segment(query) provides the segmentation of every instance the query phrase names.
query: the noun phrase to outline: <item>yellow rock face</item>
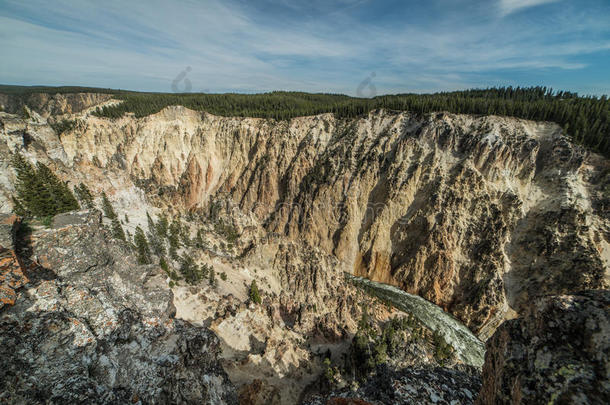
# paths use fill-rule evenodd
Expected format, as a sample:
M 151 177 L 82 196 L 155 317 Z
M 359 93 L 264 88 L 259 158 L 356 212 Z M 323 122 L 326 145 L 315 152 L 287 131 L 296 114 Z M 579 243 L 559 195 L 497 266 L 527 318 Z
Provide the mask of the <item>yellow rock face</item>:
M 424 115 L 377 111 L 359 119 L 341 120 L 329 114 L 278 122 L 264 119 L 219 117 L 179 107 L 169 107 L 156 114 L 140 119 L 129 116 L 112 120 L 90 116 L 87 112 L 71 115 L 80 125 L 58 137 L 49 133 L 43 119 L 24 130 L 7 130 L 17 119 L 4 113 L 5 155 L 20 147 L 16 132 L 28 132 L 42 147 L 28 150 L 30 157 L 54 162 L 60 175 L 76 183 L 84 180 L 93 190 L 130 196 L 144 191 L 144 199 L 154 205 L 180 211 L 206 208 L 212 200 L 226 199 L 254 218 L 266 231 L 313 246 L 337 258 L 340 269 L 401 287 L 408 292 L 418 294 L 450 311 L 485 339 L 504 318 L 513 316 L 532 295 L 608 286 L 609 226 L 605 185 L 610 162 L 571 144 L 554 124 L 491 116 L 479 117 L 441 113 Z M 8 205 L 11 184 L 2 184 L 2 193 Z

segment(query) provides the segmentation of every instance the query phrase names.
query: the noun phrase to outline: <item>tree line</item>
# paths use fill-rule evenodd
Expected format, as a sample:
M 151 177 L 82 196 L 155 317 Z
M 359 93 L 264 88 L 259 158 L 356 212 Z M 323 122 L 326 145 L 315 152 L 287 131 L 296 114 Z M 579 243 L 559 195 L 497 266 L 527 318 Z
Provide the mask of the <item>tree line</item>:
M 285 120 L 301 116 L 332 113 L 341 118 L 356 118 L 377 109 L 412 112 L 421 114 L 444 111 L 464 114 L 508 116 L 539 121 L 551 121 L 560 125 L 575 143 L 581 144 L 610 157 L 610 103 L 607 96 L 581 96 L 574 92 L 558 91 L 543 86 L 529 87 L 503 87 L 423 94 L 407 94 L 385 95 L 372 98 L 357 98 L 339 94 L 291 92 L 279 91 L 259 94 L 147 93 L 118 90 L 81 87 L 0 86 L 0 92 L 25 97 L 36 92 L 59 93 L 92 92 L 110 94 L 124 102 L 117 105 L 100 108 L 93 114 L 103 117 L 117 118 L 131 112 L 137 117 L 144 117 L 158 112 L 169 105 L 181 105 L 191 109 L 223 116 L 254 117 Z
M 501 87 L 429 94 L 409 94 L 387 95 L 366 99 L 333 94 L 313 94 L 294 92 L 274 92 L 262 94 L 174 94 L 122 93 L 116 95 L 123 103 L 98 109 L 95 114 L 101 117 L 116 118 L 132 112 L 137 118 L 153 114 L 170 105 L 181 105 L 191 109 L 223 116 L 258 117 L 285 120 L 300 116 L 332 113 L 341 118 L 356 118 L 377 109 L 412 112 L 421 114 L 444 111 L 463 114 L 507 116 L 539 121 L 551 121 L 560 125 L 575 143 L 582 144 L 597 152 L 610 156 L 610 103 L 606 96 L 580 96 L 574 92 L 558 91 L 544 87 Z

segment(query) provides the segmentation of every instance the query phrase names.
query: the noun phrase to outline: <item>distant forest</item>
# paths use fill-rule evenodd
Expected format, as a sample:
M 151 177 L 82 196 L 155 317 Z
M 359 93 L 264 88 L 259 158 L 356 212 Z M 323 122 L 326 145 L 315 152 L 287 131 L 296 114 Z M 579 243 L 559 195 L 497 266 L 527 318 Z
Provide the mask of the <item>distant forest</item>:
M 558 123 L 575 142 L 587 146 L 594 151 L 610 156 L 610 103 L 605 95 L 600 97 L 590 96 L 584 97 L 572 92 L 558 91 L 545 87 L 512 88 L 507 87 L 424 94 L 403 94 L 379 96 L 372 98 L 357 98 L 344 95 L 295 92 L 275 92 L 260 94 L 146 93 L 118 90 L 77 87 L 48 87 L 0 86 L 0 93 L 26 96 L 33 93 L 67 93 L 84 92 L 107 93 L 125 101 L 118 105 L 99 109 L 95 114 L 102 117 L 117 118 L 127 112 L 134 113 L 136 117 L 143 117 L 157 112 L 169 105 L 181 105 L 194 110 L 204 111 L 221 116 L 257 117 L 284 120 L 296 117 L 326 113 L 334 113 L 337 117 L 350 118 L 364 115 L 372 110 L 379 109 L 424 113 L 444 111 L 455 113 L 509 116 L 540 121 L 550 121 Z

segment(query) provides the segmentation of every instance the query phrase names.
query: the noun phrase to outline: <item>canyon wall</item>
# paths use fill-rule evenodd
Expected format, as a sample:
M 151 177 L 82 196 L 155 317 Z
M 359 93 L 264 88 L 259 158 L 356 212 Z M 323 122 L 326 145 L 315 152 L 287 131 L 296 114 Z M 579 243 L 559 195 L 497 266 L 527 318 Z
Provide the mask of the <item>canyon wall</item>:
M 25 106 L 32 109 L 45 118 L 55 115 L 79 113 L 86 109 L 111 99 L 111 94 L 85 93 L 71 93 L 63 94 L 33 93 L 24 95 L 0 94 L 0 111 L 3 111 L 14 114 L 22 114 Z
M 491 116 L 481 117 L 440 113 L 422 115 L 377 110 L 360 119 L 338 119 L 328 114 L 279 122 L 265 119 L 219 117 L 177 106 L 139 120 L 129 115 L 119 119 L 94 118 L 87 111 L 55 117 L 76 121 L 73 129 L 58 135 L 48 126 L 45 117 L 33 111 L 29 120 L 1 112 L 0 168 L 6 175 L 0 183 L 2 211 L 9 211 L 13 175 L 9 169 L 10 155 L 19 149 L 32 160 L 46 161 L 60 176 L 74 184 L 84 181 L 93 191 L 125 196 L 126 203 L 144 200 L 177 212 L 209 209 L 212 202 L 226 201 L 248 214 L 266 232 L 311 245 L 337 258 L 336 266 L 354 274 L 389 283 L 434 302 L 454 314 L 482 338 L 487 338 L 504 319 L 513 317 L 532 296 L 542 293 L 560 293 L 587 288 L 607 288 L 610 251 L 608 177 L 610 165 L 606 159 L 571 144 L 557 125 Z

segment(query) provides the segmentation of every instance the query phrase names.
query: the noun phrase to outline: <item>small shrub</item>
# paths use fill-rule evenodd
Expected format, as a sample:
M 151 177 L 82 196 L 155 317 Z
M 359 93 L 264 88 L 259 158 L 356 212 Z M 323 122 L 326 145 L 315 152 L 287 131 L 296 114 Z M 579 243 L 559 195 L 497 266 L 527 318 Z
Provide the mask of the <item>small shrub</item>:
M 42 218 L 41 219 L 41 223 L 47 228 L 51 226 L 53 221 L 53 216 L 46 216 Z
M 85 184 L 81 182 L 80 184 L 74 187 L 74 191 L 78 199 L 86 208 L 90 209 L 94 208 L 93 197 L 90 191 Z
M 453 354 L 453 347 L 447 343 L 443 337 L 439 333 L 435 331 L 433 335 L 433 342 L 435 346 L 435 358 L 442 366 L 446 360 L 450 358 Z
M 76 120 L 72 120 L 64 119 L 63 120 L 50 124 L 50 125 L 57 134 L 60 135 L 65 132 L 71 130 L 75 128 L 77 124 Z
M 169 274 L 169 266 L 167 262 L 164 257 L 161 257 L 159 261 L 159 264 L 162 269 L 167 273 Z
M 211 267 L 209 268 L 208 277 L 208 281 L 211 287 L 212 285 L 212 287 L 216 286 L 217 282 L 215 276 L 215 270 Z

